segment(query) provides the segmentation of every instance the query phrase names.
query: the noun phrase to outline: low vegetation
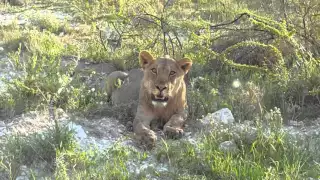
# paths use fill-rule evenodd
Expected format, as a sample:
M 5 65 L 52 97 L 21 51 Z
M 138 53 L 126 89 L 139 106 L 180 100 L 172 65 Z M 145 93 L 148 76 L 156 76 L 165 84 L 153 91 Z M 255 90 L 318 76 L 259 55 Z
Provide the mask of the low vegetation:
M 0 80 L 6 84 L 0 92 L 0 120 L 7 119 L 31 110 L 46 111 L 51 104 L 66 111 L 85 114 L 106 101 L 106 94 L 102 91 L 88 86 L 83 80 L 82 74 L 75 73 L 77 64 L 80 59 L 98 63 L 103 62 L 111 62 L 120 70 L 128 70 L 138 67 L 138 53 L 142 50 L 150 50 L 156 55 L 168 54 L 178 59 L 186 55 L 195 62 L 188 76 L 188 97 L 189 119 L 193 121 L 222 108 L 230 108 L 237 122 L 252 121 L 258 129 L 257 139 L 252 143 L 238 142 L 239 152 L 235 154 L 222 153 L 219 149 L 219 143 L 232 139 L 229 132 L 213 132 L 204 134 L 196 144 L 186 141 L 177 141 L 163 140 L 162 144 L 151 152 L 137 152 L 131 148 L 118 145 L 103 151 L 97 149 L 83 150 L 76 143 L 71 130 L 57 123 L 55 127 L 47 131 L 24 137 L 14 135 L 0 142 L 0 180 L 3 176 L 9 179 L 14 179 L 18 176 L 21 165 L 35 166 L 45 161 L 51 174 L 56 179 L 124 179 L 147 179 L 151 176 L 172 179 L 295 179 L 320 178 L 319 155 L 300 148 L 302 142 L 290 142 L 286 134 L 277 129 L 291 120 L 307 124 L 320 116 L 320 3 L 316 0 L 299 1 L 295 0 L 279 1 L 218 0 L 196 1 L 191 0 L 171 1 L 124 1 L 100 0 L 94 1 L 66 0 L 40 0 L 21 7 L 0 4 L 0 10 L 6 14 L 22 13 L 27 21 L 22 26 L 19 18 L 8 24 L 0 25 L 0 59 L 7 56 L 7 63 L 0 62 L 0 76 L 3 69 L 10 67 L 8 77 Z M 151 154 L 157 157 L 156 163 L 168 164 L 168 171 L 162 172 L 155 168 L 145 169 L 136 175 L 128 168 L 128 164 L 146 162 Z M 263 132 L 261 124 L 268 124 L 273 128 L 267 137 Z M 267 115 L 276 111 L 281 115 L 267 119 Z M 65 65 L 66 57 L 74 57 L 75 61 Z M 59 16 L 69 17 L 63 20 L 54 13 L 59 11 Z M 86 72 L 89 77 L 94 76 L 96 72 Z M 33 173 L 29 178 L 35 178 Z

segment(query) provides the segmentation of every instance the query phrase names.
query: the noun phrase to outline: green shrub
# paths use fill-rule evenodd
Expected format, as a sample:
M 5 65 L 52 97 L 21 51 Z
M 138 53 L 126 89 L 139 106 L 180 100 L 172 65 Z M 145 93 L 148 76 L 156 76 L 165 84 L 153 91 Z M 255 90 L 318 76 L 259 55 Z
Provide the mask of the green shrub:
M 119 146 L 115 145 L 114 147 L 108 148 L 103 151 L 93 148 L 89 150 L 85 151 L 65 151 L 57 153 L 57 160 L 56 165 L 55 175 L 57 179 L 103 179 L 106 177 L 113 179 L 129 179 L 129 173 L 126 165 L 129 158 L 135 156 L 133 152 L 129 149 Z
M 56 121 L 56 124 L 54 128 L 48 129 L 48 131 L 32 134 L 24 137 L 16 135 L 9 136 L 4 146 L 4 152 L 3 156 L 2 167 L 0 162 L 0 169 L 6 167 L 5 170 L 11 177 L 16 178 L 19 172 L 20 165 L 30 165 L 41 162 L 45 162 L 51 165 L 55 163 L 57 151 L 73 151 L 76 146 L 75 142 L 73 138 L 73 130 L 69 130 L 67 126 L 58 125 Z
M 31 15 L 30 19 L 32 27 L 33 26 L 38 26 L 41 31 L 45 29 L 50 32 L 55 33 L 57 33 L 62 30 L 63 27 L 60 24 L 62 23 L 56 17 L 54 14 L 50 13 L 40 14 L 42 13 L 35 13 Z
M 219 150 L 220 143 L 230 139 L 230 135 L 228 131 L 214 132 L 200 136 L 201 141 L 195 144 L 185 141 L 176 142 L 172 141 L 165 142 L 157 152 L 158 160 L 168 162 L 172 168 L 179 168 L 179 173 L 187 177 L 197 177 L 200 179 L 283 179 L 303 179 L 309 177 L 319 177 L 318 167 L 314 166 L 312 162 L 314 160 L 310 157 L 310 153 L 301 148 L 299 143 L 292 143 L 288 137 L 279 131 L 272 131 L 268 136 L 258 129 L 258 135 L 256 140 L 251 144 L 240 142 L 236 144 L 239 149 L 239 153 L 225 153 Z M 176 177 L 174 172 L 171 177 Z M 278 121 L 276 119 L 271 121 Z

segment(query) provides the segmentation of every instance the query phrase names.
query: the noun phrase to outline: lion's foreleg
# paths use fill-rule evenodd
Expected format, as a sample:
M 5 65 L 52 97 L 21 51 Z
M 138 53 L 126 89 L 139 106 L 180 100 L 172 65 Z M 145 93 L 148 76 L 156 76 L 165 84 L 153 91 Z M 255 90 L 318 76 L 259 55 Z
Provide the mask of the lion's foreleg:
M 183 134 L 183 127 L 185 123 L 186 117 L 185 113 L 183 111 L 182 113 L 174 114 L 164 126 L 164 132 L 168 137 L 173 138 L 180 138 Z
M 137 113 L 135 118 L 133 122 L 133 128 L 135 135 L 136 139 L 142 144 L 146 146 L 147 148 L 151 148 L 155 146 L 155 143 L 157 138 L 155 132 L 150 129 L 150 124 L 153 119 L 153 116 L 149 114 L 149 116 L 145 111 L 144 113 L 143 108 L 139 107 L 138 108 Z

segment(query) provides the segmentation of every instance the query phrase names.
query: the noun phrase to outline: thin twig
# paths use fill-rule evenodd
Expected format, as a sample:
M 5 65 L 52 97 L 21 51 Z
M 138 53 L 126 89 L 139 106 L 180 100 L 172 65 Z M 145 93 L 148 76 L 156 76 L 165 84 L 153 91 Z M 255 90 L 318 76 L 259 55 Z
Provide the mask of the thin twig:
M 162 21 L 162 17 L 158 17 L 154 15 L 147 13 L 142 14 L 145 15 L 150 16 L 160 21 Z
M 120 33 L 119 31 L 115 26 L 113 22 L 111 22 L 111 24 L 119 36 L 122 36 L 123 32 Z
M 160 36 L 161 32 L 160 30 L 157 35 L 156 36 L 156 37 L 153 42 L 148 46 L 151 48 L 153 48 L 158 40 Z
M 153 21 L 152 21 L 140 16 L 137 17 L 137 18 L 147 21 L 156 25 L 160 27 L 162 26 L 157 23 Z
M 168 5 L 170 0 L 167 0 L 163 8 L 162 13 L 164 13 L 166 8 Z
M 105 45 L 105 42 L 103 41 L 102 34 L 103 30 L 102 32 L 98 26 L 95 27 L 99 30 L 99 38 L 103 47 L 104 47 L 105 51 L 108 51 Z
M 122 42 L 122 38 L 123 32 L 121 32 L 121 34 L 115 26 L 114 23 L 111 23 L 113 27 L 119 36 L 118 41 L 117 39 L 116 49 L 120 44 L 121 40 Z
M 165 9 L 169 1 L 170 0 L 167 0 L 166 4 L 164 5 L 160 20 L 162 32 L 163 32 L 163 38 L 164 48 L 164 52 L 167 56 L 168 52 L 168 49 L 166 43 L 166 35 L 170 36 L 169 35 L 166 31 L 165 26 L 167 25 L 165 21 L 164 20 L 164 15 Z
M 167 32 L 163 31 L 163 39 L 164 53 L 167 55 L 168 54 L 168 50 L 166 44 L 166 33 Z
M 54 106 L 55 102 L 54 104 L 53 96 L 52 98 L 51 96 L 50 101 L 48 105 L 48 108 L 50 121 L 55 121 L 56 119 L 55 120 Z
M 242 29 L 238 28 L 233 28 L 223 27 L 219 27 L 215 29 L 229 30 L 232 31 L 261 31 L 259 32 L 271 33 L 269 31 L 261 29 L 253 28 Z
M 174 58 L 175 52 L 173 41 L 169 33 L 167 35 L 169 38 L 170 44 L 171 42 L 172 52 L 174 54 L 172 54 Z
M 232 21 L 227 23 L 223 23 L 214 25 L 211 25 L 210 28 L 212 30 L 218 27 L 223 26 L 229 25 L 234 23 L 238 21 L 238 20 L 244 16 L 250 17 L 251 16 L 247 13 L 243 13 L 241 14 L 236 18 Z
M 173 32 L 175 37 L 178 42 L 178 44 L 180 48 L 181 51 L 183 47 L 181 42 L 178 36 L 178 34 L 174 29 Z

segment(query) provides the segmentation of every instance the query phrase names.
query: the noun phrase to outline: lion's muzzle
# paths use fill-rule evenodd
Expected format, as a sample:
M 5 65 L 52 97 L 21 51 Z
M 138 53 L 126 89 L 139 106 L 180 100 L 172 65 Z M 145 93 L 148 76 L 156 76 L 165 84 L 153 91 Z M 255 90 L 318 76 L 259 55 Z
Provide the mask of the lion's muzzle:
M 158 91 L 158 93 L 156 95 L 154 94 L 151 95 L 152 103 L 154 106 L 159 107 L 163 107 L 167 105 L 167 101 L 169 100 L 168 96 L 164 95 L 168 93 L 164 93 L 166 92 L 164 91 L 169 89 L 165 86 L 156 86 L 156 87 Z
M 169 98 L 161 95 L 156 95 L 156 96 L 152 94 L 151 96 L 152 100 L 152 101 L 161 102 L 167 102 Z

